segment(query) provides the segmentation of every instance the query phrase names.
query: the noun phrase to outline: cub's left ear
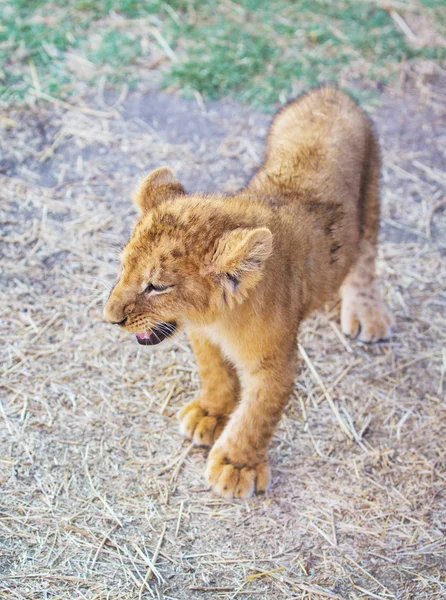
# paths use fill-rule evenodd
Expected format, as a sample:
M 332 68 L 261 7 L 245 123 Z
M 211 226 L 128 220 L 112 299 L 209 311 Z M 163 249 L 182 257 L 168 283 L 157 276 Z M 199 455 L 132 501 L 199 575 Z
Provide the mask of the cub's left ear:
M 143 214 L 163 202 L 171 199 L 176 196 L 185 194 L 185 190 L 176 178 L 172 170 L 167 167 L 160 167 L 147 175 L 141 183 L 138 189 L 134 193 L 133 198 L 135 203 Z
M 221 275 L 226 297 L 230 294 L 235 295 L 240 300 L 247 290 L 251 288 L 259 281 L 265 262 L 272 252 L 272 234 L 268 228 L 261 227 L 253 229 L 238 228 L 222 236 L 216 246 L 213 258 L 213 265 L 214 271 Z

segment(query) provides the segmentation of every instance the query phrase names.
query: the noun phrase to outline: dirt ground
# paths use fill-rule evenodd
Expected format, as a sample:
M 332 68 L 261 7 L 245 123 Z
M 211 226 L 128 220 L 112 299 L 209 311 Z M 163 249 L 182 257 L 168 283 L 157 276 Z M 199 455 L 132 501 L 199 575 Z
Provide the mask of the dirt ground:
M 446 113 L 438 99 L 427 103 L 414 96 L 385 96 L 373 113 L 383 145 L 383 216 L 379 263 L 380 287 L 398 322 L 393 340 L 387 344 L 368 346 L 344 339 L 339 328 L 339 306 L 335 303 L 305 322 L 299 340 L 310 360 L 302 360 L 294 393 L 271 446 L 272 491 L 248 501 L 225 501 L 215 496 L 204 483 L 205 450 L 192 447 L 178 435 L 175 412 L 198 392 L 199 383 L 194 358 L 184 337 L 174 348 L 150 353 L 130 336 L 102 322 L 102 302 L 116 274 L 118 249 L 128 235 L 135 213 L 129 198 L 138 176 L 167 163 L 189 189 L 233 191 L 243 184 L 259 162 L 269 117 L 230 103 L 206 105 L 157 92 L 120 98 L 92 98 L 88 105 L 74 109 L 51 102 L 1 116 L 0 192 L 3 242 L 0 298 L 2 309 L 2 395 L 0 433 L 0 598 L 11 599 L 225 599 L 241 598 L 446 599 L 446 417 L 445 394 L 446 350 L 446 252 L 445 179 Z M 321 384 L 337 405 L 354 438 L 348 439 L 334 416 Z

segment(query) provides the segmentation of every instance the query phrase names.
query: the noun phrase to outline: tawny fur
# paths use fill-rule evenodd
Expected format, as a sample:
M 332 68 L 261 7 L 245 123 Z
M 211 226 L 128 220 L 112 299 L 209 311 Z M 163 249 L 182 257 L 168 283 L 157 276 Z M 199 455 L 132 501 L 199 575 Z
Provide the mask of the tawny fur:
M 264 163 L 245 188 L 233 196 L 188 194 L 167 167 L 159 168 L 145 178 L 134 198 L 142 214 L 122 255 L 122 273 L 105 307 L 105 318 L 134 333 L 153 329 L 158 323 L 174 323 L 188 331 L 198 362 L 202 386 L 201 394 L 180 411 L 180 431 L 199 445 L 213 445 L 206 469 L 207 480 L 223 497 L 245 497 L 268 488 L 271 480 L 267 457 L 268 446 L 289 397 L 296 373 L 296 337 L 301 320 L 340 290 L 342 299 L 341 325 L 345 334 L 370 342 L 390 337 L 391 318 L 378 294 L 375 281 L 376 246 L 379 223 L 379 149 L 374 131 L 365 113 L 345 94 L 328 86 L 314 90 L 287 105 L 276 115 L 269 132 Z M 145 293 L 148 284 L 171 287 L 159 293 Z

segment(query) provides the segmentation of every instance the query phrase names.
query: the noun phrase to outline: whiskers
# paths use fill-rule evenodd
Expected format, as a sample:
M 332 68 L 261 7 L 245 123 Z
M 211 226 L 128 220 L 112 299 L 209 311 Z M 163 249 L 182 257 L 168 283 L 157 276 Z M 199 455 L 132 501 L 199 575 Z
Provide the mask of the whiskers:
M 173 325 L 170 323 L 163 321 L 155 321 L 154 324 L 153 332 L 157 339 L 161 342 L 162 340 L 158 337 L 157 333 L 154 329 L 156 328 L 166 339 L 173 340 L 177 336 L 178 330 L 177 326 Z
M 112 250 L 119 255 L 125 246 L 126 242 L 119 238 L 115 237 L 114 238 L 102 239 L 97 242 L 97 246 L 103 249 Z
M 162 332 L 165 332 L 169 334 L 173 334 L 177 329 L 177 327 L 167 322 L 157 321 L 156 323 L 156 327 L 160 328 Z
M 94 306 L 100 305 L 104 305 L 108 299 L 112 291 L 115 284 L 101 278 L 85 276 L 82 285 L 77 286 L 76 293 L 77 298 L 83 302 L 87 303 L 86 309 L 87 311 Z
M 92 278 L 92 279 L 95 283 L 100 285 L 103 289 L 103 291 L 105 291 L 108 293 L 110 293 L 114 286 L 114 284 L 109 281 L 103 279 L 97 278 Z

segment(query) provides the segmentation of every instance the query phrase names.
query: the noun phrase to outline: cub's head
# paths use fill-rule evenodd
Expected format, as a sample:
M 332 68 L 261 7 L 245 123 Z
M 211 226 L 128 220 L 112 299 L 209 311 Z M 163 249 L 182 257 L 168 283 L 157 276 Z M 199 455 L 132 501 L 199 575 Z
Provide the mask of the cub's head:
M 168 167 L 162 167 L 148 175 L 143 181 L 134 198 L 141 215 L 127 244 L 122 252 L 120 276 L 105 306 L 104 315 L 108 321 L 136 334 L 139 343 L 145 345 L 158 344 L 187 324 L 209 324 L 225 311 L 232 310 L 260 280 L 265 262 L 272 250 L 272 236 L 268 228 L 247 226 L 248 221 L 233 213 L 230 200 L 187 194 Z

